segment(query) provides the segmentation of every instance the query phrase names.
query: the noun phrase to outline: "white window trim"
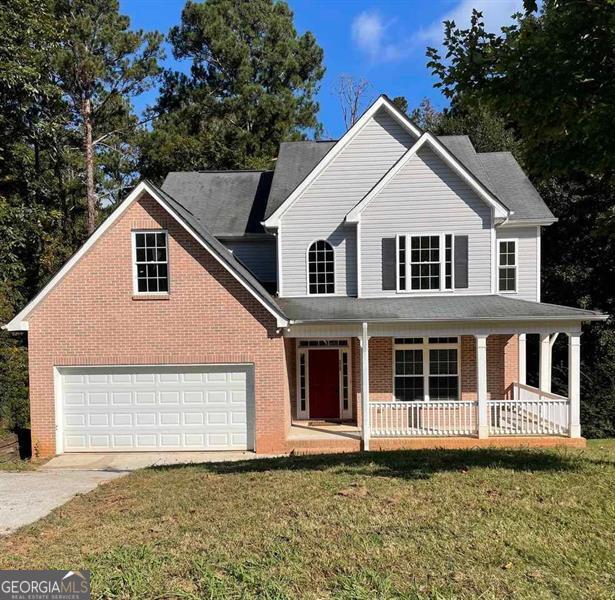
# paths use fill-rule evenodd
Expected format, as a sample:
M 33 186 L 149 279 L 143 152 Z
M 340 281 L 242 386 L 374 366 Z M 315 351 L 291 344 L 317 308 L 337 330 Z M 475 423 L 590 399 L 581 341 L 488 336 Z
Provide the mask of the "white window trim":
M 310 297 L 321 297 L 338 295 L 337 292 L 336 255 L 336 251 L 334 245 L 328 240 L 322 237 L 313 240 L 308 244 L 305 252 L 306 278 L 306 294 Z M 320 241 L 322 241 L 328 244 L 332 250 L 333 254 L 333 285 L 334 291 L 330 293 L 310 293 L 310 275 L 309 252 L 312 245 Z
M 396 344 L 393 338 L 392 367 L 392 392 L 394 400 L 398 400 L 395 395 L 396 371 L 396 359 L 395 361 L 396 350 L 422 350 L 423 370 L 423 402 L 430 402 L 429 385 L 429 380 L 430 374 L 429 369 L 430 365 L 429 358 L 429 351 L 432 349 L 453 349 L 457 350 L 457 363 L 458 395 L 455 401 L 461 400 L 461 341 L 460 336 L 446 336 L 430 335 L 432 336 L 422 337 L 422 343 L 418 344 Z M 429 337 L 457 337 L 457 343 L 429 343 Z M 439 400 L 434 400 L 434 402 L 439 402 Z M 409 338 L 414 336 L 405 336 Z
M 497 288 L 499 294 L 518 294 L 519 292 L 518 282 L 519 274 L 518 276 L 519 266 L 519 243 L 518 238 L 499 238 L 497 241 Z M 514 266 L 508 265 L 501 265 L 500 262 L 501 257 L 500 248 L 500 244 L 505 242 L 512 242 L 515 246 L 514 257 L 515 261 Z M 500 268 L 514 268 L 515 277 L 514 290 L 500 290 Z
M 347 346 L 335 346 L 331 347 L 327 346 L 300 347 L 300 342 L 307 340 L 309 338 L 295 338 L 296 358 L 296 391 L 295 395 L 296 403 L 296 420 L 310 420 L 310 414 L 309 373 L 309 352 L 312 350 L 328 350 L 337 349 L 339 352 L 338 358 L 339 372 L 339 412 L 340 418 L 345 420 L 353 418 L 353 405 L 352 356 L 352 338 L 339 338 L 347 341 Z M 344 411 L 343 404 L 342 354 L 347 354 L 348 374 L 348 409 Z M 300 403 L 301 399 L 300 394 L 301 390 L 300 373 L 300 359 L 301 355 L 305 355 L 305 363 L 306 367 L 305 376 L 306 403 L 305 410 L 301 411 Z
M 396 234 L 395 257 L 396 290 L 397 294 L 419 295 L 449 294 L 455 292 L 455 234 L 449 231 L 445 232 L 409 233 Z M 411 289 L 411 241 L 413 237 L 432 237 L 435 236 L 439 237 L 440 270 L 439 285 L 438 289 Z M 399 270 L 399 239 L 404 236 L 406 240 L 405 254 L 406 278 L 406 290 L 400 289 Z M 446 264 L 445 241 L 447 235 L 451 235 L 451 288 L 446 288 Z
M 171 291 L 170 262 L 170 258 L 169 237 L 167 229 L 137 229 L 131 231 L 132 249 L 132 261 L 133 283 L 133 296 L 164 297 L 169 296 Z M 168 290 L 165 292 L 144 292 L 138 290 L 137 262 L 136 253 L 136 235 L 144 233 L 165 233 L 167 258 L 166 262 L 167 268 L 167 276 Z

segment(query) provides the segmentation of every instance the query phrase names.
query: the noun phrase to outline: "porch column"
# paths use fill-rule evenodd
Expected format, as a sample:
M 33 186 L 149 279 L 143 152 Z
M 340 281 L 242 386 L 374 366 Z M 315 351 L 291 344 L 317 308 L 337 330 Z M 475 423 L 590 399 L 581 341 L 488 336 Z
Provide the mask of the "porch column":
M 568 380 L 569 414 L 569 436 L 573 438 L 581 438 L 580 414 L 580 333 L 568 333 L 569 341 Z
M 527 362 L 526 339 L 526 334 L 518 334 L 518 375 L 519 383 L 525 385 L 527 382 Z
M 359 338 L 361 351 L 361 394 L 362 416 L 362 430 L 363 450 L 369 450 L 370 424 L 369 395 L 369 346 L 368 325 L 365 321 L 362 325 L 362 336 Z
M 475 335 L 476 341 L 477 389 L 478 413 L 478 438 L 487 438 L 489 434 L 487 395 L 487 335 L 483 334 Z
M 540 348 L 539 385 L 540 390 L 546 392 L 551 392 L 551 349 L 550 334 L 540 334 Z

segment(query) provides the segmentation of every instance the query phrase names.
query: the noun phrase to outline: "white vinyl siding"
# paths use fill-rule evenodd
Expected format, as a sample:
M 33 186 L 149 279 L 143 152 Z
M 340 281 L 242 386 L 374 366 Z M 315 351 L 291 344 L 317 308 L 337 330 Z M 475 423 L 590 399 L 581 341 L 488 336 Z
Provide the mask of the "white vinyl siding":
M 396 295 L 394 291 L 382 289 L 382 238 L 393 238 L 399 234 L 409 232 L 413 235 L 427 235 L 439 232 L 468 236 L 468 287 L 454 292 L 448 291 L 438 292 L 449 294 L 490 294 L 492 258 L 491 245 L 491 210 L 472 188 L 439 157 L 428 148 L 422 148 L 396 175 L 373 201 L 364 209 L 361 219 L 361 266 L 362 296 L 387 296 Z M 407 291 L 408 295 L 421 293 Z M 407 290 L 411 290 L 408 281 Z
M 276 281 L 276 243 L 275 239 L 268 240 L 239 240 L 228 241 L 222 240 L 223 244 L 232 251 L 235 256 L 256 276 L 259 281 L 268 283 L 272 283 Z
M 282 279 L 280 296 L 306 296 L 307 276 L 306 253 L 309 245 L 316 239 L 325 239 L 334 247 L 335 257 L 336 295 L 356 295 L 357 290 L 355 225 L 344 225 L 345 215 L 358 203 L 414 142 L 415 138 L 385 111 L 380 110 L 348 144 L 342 151 L 323 171 L 281 218 L 280 230 L 281 234 Z
M 537 235 L 538 231 L 537 226 L 531 226 L 527 227 L 508 227 L 496 229 L 496 237 L 497 241 L 505 239 L 514 239 L 517 243 L 517 293 L 506 293 L 507 296 L 511 296 L 526 300 L 535 301 L 539 301 L 538 288 L 538 283 L 540 272 L 538 249 L 539 240 Z

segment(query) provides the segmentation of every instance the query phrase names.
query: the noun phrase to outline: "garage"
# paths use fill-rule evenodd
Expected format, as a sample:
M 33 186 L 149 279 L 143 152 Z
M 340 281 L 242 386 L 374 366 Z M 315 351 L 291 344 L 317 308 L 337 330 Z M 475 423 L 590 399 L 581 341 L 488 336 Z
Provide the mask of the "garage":
M 204 366 L 160 367 L 82 367 L 62 368 L 57 370 L 56 404 L 58 452 L 161 451 L 182 451 L 241 450 L 254 449 L 254 418 L 253 367 L 249 365 L 208 365 Z

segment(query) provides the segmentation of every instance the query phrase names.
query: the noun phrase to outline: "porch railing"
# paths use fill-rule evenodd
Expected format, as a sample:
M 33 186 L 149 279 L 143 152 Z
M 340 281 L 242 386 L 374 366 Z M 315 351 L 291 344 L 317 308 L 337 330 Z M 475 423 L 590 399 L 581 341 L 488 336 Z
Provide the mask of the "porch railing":
M 447 436 L 469 436 L 478 434 L 478 401 L 371 401 L 370 406 L 370 437 Z M 486 401 L 488 434 L 494 436 L 569 435 L 569 402 L 567 398 L 519 383 L 514 383 L 510 391 L 511 399 L 492 399 Z
M 413 401 L 409 402 L 399 401 L 384 401 L 382 402 L 370 402 L 370 433 L 372 437 L 397 436 L 440 436 L 473 435 L 477 430 L 477 401 Z
M 490 435 L 508 436 L 519 435 L 567 435 L 569 431 L 569 402 L 567 398 L 550 392 L 545 392 L 533 387 L 517 383 L 513 383 L 513 399 L 507 400 L 488 400 L 487 404 L 489 431 Z

